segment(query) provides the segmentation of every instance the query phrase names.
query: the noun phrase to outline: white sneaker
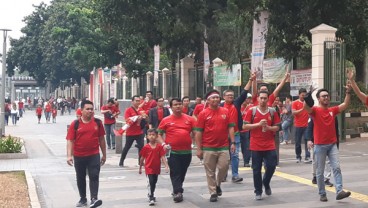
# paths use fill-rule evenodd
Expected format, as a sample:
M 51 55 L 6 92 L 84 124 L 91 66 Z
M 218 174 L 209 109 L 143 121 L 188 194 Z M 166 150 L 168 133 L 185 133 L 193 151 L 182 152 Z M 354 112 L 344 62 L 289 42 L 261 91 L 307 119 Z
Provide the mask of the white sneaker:
M 262 195 L 261 194 L 259 195 L 255 195 L 255 200 L 262 200 Z

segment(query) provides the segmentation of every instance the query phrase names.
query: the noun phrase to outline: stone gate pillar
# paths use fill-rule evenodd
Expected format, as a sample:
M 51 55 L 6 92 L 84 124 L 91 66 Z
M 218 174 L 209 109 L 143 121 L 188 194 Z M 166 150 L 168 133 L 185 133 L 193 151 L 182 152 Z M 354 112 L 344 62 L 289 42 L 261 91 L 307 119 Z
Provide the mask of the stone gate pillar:
M 337 29 L 328 25 L 324 24 L 322 24 L 310 30 L 310 32 L 312 35 L 312 82 L 317 84 L 318 89 L 319 88 L 323 88 L 324 86 L 324 42 L 329 40 L 334 41 L 336 37 L 335 33 L 336 33 Z
M 194 80 L 189 80 L 189 69 L 194 68 L 194 59 L 189 57 L 186 57 L 180 60 L 181 67 L 180 65 L 181 70 L 180 73 L 181 81 L 180 85 L 181 89 L 180 91 L 181 93 L 180 98 L 184 97 L 185 96 L 189 96 L 189 85 L 190 81 L 194 82 Z

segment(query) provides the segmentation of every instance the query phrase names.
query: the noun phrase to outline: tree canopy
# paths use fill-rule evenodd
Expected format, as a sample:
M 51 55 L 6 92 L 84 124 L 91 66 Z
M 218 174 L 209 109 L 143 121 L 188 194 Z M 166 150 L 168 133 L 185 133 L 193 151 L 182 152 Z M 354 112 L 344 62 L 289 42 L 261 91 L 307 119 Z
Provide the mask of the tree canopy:
M 24 36 L 17 40 L 11 40 L 11 48 L 9 52 L 8 64 L 10 69 L 17 68 L 21 71 L 27 71 L 41 84 L 50 79 L 55 84 L 64 79 L 80 80 L 80 76 L 86 78 L 94 67 L 112 66 L 121 63 L 125 68 L 129 76 L 140 76 L 153 69 L 153 46 L 160 45 L 161 51 L 161 67 L 174 68 L 178 57 L 192 56 L 199 65 L 203 62 L 203 46 L 204 40 L 209 44 L 210 60 L 219 57 L 230 64 L 237 63 L 251 57 L 251 45 L 253 20 L 257 19 L 258 11 L 265 10 L 270 12 L 269 30 L 267 37 L 267 57 L 282 57 L 289 60 L 299 57 L 310 58 L 311 48 L 311 37 L 309 30 L 322 23 L 328 24 L 338 29 L 337 36 L 345 41 L 347 52 L 347 59 L 353 62 L 357 69 L 358 75 L 363 72 L 364 52 L 367 48 L 368 34 L 368 2 L 364 0 L 341 1 L 327 0 L 202 0 L 134 0 L 53 0 L 49 6 L 42 4 L 35 6 L 35 11 L 25 18 L 26 25 L 22 30 Z

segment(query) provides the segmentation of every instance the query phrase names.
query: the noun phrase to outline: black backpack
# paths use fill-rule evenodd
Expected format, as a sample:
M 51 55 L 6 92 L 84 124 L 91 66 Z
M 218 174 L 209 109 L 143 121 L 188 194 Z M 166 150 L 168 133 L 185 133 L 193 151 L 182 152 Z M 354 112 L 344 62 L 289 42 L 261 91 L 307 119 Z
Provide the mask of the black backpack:
M 79 119 L 76 119 L 74 122 L 74 125 L 75 135 L 79 126 Z M 103 122 L 99 119 L 98 118 L 94 118 L 94 120 L 98 127 L 99 128 L 102 123 Z M 75 137 L 76 139 L 76 134 Z

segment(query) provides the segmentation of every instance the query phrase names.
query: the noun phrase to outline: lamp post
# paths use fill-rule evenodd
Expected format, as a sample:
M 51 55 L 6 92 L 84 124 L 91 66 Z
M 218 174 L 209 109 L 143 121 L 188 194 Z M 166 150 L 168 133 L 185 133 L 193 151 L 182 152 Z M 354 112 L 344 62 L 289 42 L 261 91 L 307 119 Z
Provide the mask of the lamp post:
M 0 102 L 1 112 L 0 116 L 1 134 L 3 136 L 5 136 L 5 96 L 6 70 L 6 46 L 7 32 L 12 30 L 8 29 L 0 29 L 0 31 L 3 31 L 3 37 L 4 39 L 3 44 L 2 63 L 1 85 Z

